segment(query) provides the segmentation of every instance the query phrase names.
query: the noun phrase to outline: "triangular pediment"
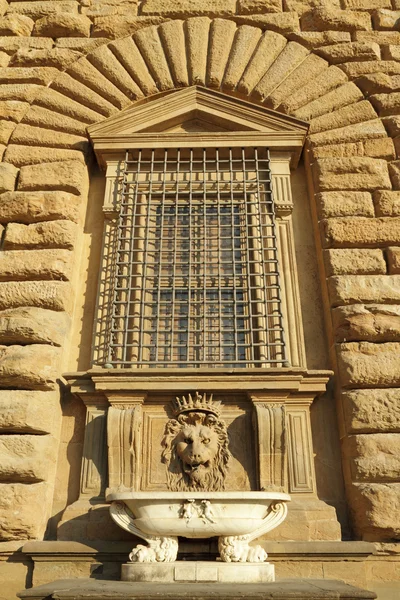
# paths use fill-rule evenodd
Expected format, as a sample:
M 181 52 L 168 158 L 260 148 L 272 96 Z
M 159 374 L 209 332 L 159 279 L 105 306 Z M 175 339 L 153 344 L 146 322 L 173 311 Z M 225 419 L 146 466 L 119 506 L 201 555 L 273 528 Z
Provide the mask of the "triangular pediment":
M 102 154 L 135 147 L 177 147 L 181 145 L 220 145 L 221 141 L 235 145 L 265 145 L 295 152 L 298 159 L 308 128 L 308 124 L 300 120 L 277 112 L 262 106 L 223 93 L 198 86 L 194 86 L 164 94 L 160 94 L 137 102 L 129 108 L 102 122 L 88 127 L 88 132 L 100 162 L 104 164 Z

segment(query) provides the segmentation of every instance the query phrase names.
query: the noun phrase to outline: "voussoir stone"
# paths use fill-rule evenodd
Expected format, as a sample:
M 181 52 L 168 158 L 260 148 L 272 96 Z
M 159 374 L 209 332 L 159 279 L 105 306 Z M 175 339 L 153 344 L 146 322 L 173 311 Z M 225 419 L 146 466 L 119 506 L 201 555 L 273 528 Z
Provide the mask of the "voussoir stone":
M 54 389 L 59 373 L 59 364 L 61 356 L 61 349 L 53 346 L 42 344 L 33 344 L 25 346 L 16 345 L 8 346 L 0 346 L 0 387 L 5 388 L 13 387 L 23 389 L 39 389 L 43 390 Z
M 78 161 L 65 160 L 67 161 L 30 165 L 21 167 L 18 185 L 18 191 L 55 190 L 59 190 L 69 192 L 78 195 L 84 192 L 87 187 L 87 180 L 88 176 L 86 166 Z
M 348 491 L 350 496 L 352 511 L 356 533 L 363 539 L 373 541 L 391 541 L 400 537 L 400 483 L 395 482 L 393 483 L 365 483 L 353 484 Z
M 53 38 L 64 37 L 90 37 L 91 21 L 87 16 L 68 13 L 58 13 L 53 15 L 49 15 L 37 20 L 34 28 L 33 35 Z
M 333 276 L 328 279 L 328 284 L 330 299 L 333 306 L 356 303 L 384 303 L 393 304 L 400 303 L 400 275 L 344 275 L 342 276 Z
M 327 219 L 324 223 L 324 242 L 326 246 L 335 247 L 356 247 L 395 244 L 400 242 L 400 218 L 392 217 L 365 218 L 361 217 L 346 217 L 344 218 Z
M 349 433 L 394 432 L 400 433 L 400 389 L 393 388 L 367 389 L 351 390 L 347 391 L 342 394 L 342 402 L 344 413 L 346 428 Z
M 64 312 L 52 311 L 36 307 L 19 307 L 17 308 L 0 311 L 0 344 L 25 344 L 40 343 L 53 344 L 57 346 L 62 346 L 68 333 L 70 322 L 70 317 Z
M 0 163 L 0 195 L 4 192 L 14 190 L 16 183 L 18 173 L 19 169 L 13 165 L 9 163 Z
M 61 281 L 23 281 L 19 282 L 11 281 L 9 282 L 0 282 L 0 310 L 19 307 L 32 306 L 58 311 L 71 311 L 73 302 L 73 292 L 69 283 Z
M 30 36 L 32 30 L 34 25 L 34 21 L 30 18 L 26 16 L 17 14 L 8 14 L 0 19 L 0 36 L 5 36 L 9 35 L 18 36 Z
M 17 483 L 13 484 L 0 484 L 0 541 L 28 539 L 39 539 L 43 535 L 48 517 L 48 495 L 52 493 L 50 486 L 45 483 L 36 483 L 30 484 Z
M 379 343 L 380 344 L 365 342 L 350 342 L 336 345 L 339 372 L 341 385 L 344 387 L 388 387 L 400 385 L 400 362 L 399 357 L 400 347 L 400 343 L 395 342 Z
M 336 307 L 332 311 L 332 316 L 335 338 L 337 342 L 356 341 L 383 342 L 394 341 L 400 341 L 400 305 L 366 304 L 352 304 L 352 305 Z
M 19 50 L 11 57 L 10 64 L 12 66 L 26 67 L 47 66 L 53 67 L 59 69 L 64 69 L 77 59 L 82 56 L 82 53 L 77 51 L 66 48 L 53 48 L 50 50 L 45 50 L 27 49 L 23 48 Z
M 372 199 L 372 195 L 368 192 L 347 192 L 335 191 L 333 192 L 323 192 L 315 195 L 315 197 L 318 213 L 321 218 L 355 216 L 374 217 L 374 205 Z M 399 209 L 400 207 L 400 197 L 399 199 Z
M 59 393 L 55 391 L 5 390 L 0 390 L 0 432 L 9 433 L 53 433 L 57 431 L 59 420 L 57 416 L 59 412 Z
M 53 279 L 60 280 L 69 280 L 71 276 L 72 262 L 72 252 L 64 249 L 40 249 L 38 250 L 7 250 L 0 253 L 0 280 L 6 281 L 41 280 Z
M 17 482 L 25 482 L 30 483 L 44 481 L 48 478 L 49 471 L 54 468 L 54 464 L 56 460 L 56 442 L 53 436 L 45 435 L 33 435 L 9 434 L 5 436 L 0 436 L 0 481 L 12 483 Z
M 313 165 L 313 172 L 318 191 L 341 190 L 356 190 L 391 189 L 391 184 L 388 171 L 387 162 L 381 159 L 363 158 L 347 158 L 321 159 Z
M 386 273 L 386 263 L 384 259 L 383 251 L 379 249 L 359 249 L 332 249 L 324 251 L 324 255 L 326 270 L 328 276 L 336 275 L 357 274 L 382 274 Z

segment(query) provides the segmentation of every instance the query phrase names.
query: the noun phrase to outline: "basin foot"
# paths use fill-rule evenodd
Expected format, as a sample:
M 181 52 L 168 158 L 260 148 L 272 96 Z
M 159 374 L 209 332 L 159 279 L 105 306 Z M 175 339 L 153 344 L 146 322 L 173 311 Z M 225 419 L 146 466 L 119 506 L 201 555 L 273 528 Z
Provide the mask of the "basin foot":
M 264 549 L 259 545 L 255 546 L 250 546 L 249 543 L 251 540 L 250 536 L 221 536 L 218 540 L 218 547 L 220 555 L 222 561 L 227 562 L 246 562 L 257 563 L 264 562 L 268 556 Z
M 178 550 L 178 537 L 155 537 L 149 535 L 145 537 L 142 533 L 142 536 L 147 542 L 149 546 L 139 545 L 134 548 L 129 555 L 129 560 L 134 563 L 136 562 L 143 563 L 168 562 L 172 562 L 176 561 Z

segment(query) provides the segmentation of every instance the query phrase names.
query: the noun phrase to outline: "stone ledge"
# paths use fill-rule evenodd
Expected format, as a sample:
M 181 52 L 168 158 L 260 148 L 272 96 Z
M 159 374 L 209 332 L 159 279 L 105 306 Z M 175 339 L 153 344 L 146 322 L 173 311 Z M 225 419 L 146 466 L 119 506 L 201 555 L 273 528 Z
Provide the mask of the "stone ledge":
M 233 584 L 197 583 L 188 587 L 186 583 L 167 584 L 136 583 L 133 588 L 131 582 L 97 581 L 90 579 L 80 579 L 78 584 L 76 579 L 64 579 L 23 591 L 17 595 L 21 598 L 29 598 L 37 600 L 49 600 L 53 598 L 68 600 L 90 599 L 95 600 L 117 599 L 133 600 L 137 598 L 145 598 L 149 600 L 163 598 L 176 600 L 182 598 L 186 600 L 212 598 L 221 598 L 232 600 L 254 599 L 271 600 L 275 599 L 284 600 L 294 599 L 313 600 L 343 599 L 350 600 L 372 600 L 376 598 L 375 593 L 348 585 L 341 581 L 332 580 L 304 579 L 288 579 L 266 584 Z

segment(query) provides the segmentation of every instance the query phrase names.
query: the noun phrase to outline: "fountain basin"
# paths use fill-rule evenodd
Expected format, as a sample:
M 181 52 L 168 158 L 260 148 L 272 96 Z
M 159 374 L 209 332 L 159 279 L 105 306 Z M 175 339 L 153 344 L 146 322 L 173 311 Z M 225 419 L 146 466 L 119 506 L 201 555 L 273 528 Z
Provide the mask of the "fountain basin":
M 112 517 L 121 527 L 138 535 L 137 529 L 145 536 L 180 536 L 190 538 L 206 538 L 216 536 L 249 536 L 254 539 L 279 525 L 287 515 L 286 503 L 291 500 L 289 494 L 274 492 L 245 491 L 247 492 L 110 492 L 107 496 L 107 501 L 113 502 L 111 509 Z

